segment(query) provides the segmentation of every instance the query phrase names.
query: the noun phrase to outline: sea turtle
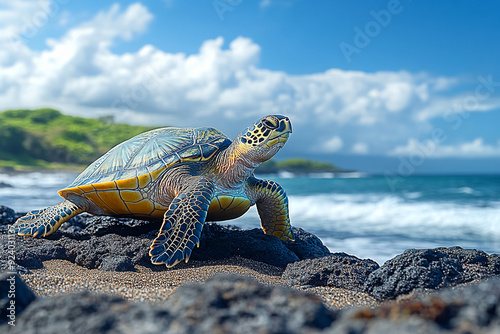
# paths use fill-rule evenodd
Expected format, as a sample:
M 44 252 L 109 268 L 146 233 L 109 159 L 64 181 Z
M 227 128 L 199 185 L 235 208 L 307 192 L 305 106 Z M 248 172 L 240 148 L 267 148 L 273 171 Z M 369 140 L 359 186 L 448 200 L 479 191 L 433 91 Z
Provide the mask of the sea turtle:
M 163 224 L 149 251 L 153 264 L 165 264 L 169 268 L 183 260 L 187 262 L 195 245 L 199 246 L 199 241 L 205 220 L 214 221 L 233 219 L 244 214 L 252 205 L 256 204 L 264 232 L 285 241 L 294 239 L 289 220 L 288 201 L 284 189 L 276 182 L 258 179 L 254 175 L 254 170 L 263 162 L 271 158 L 283 147 L 292 131 L 291 123 L 288 117 L 277 115 L 270 115 L 259 120 L 240 134 L 232 141 L 221 132 L 213 128 L 160 128 L 140 134 L 114 147 L 84 170 L 68 187 L 58 192 L 66 201 L 44 209 L 32 211 L 20 218 L 8 229 L 11 233 L 44 237 L 56 231 L 62 223 L 74 216 L 83 212 L 99 215 L 153 219 L 163 219 Z

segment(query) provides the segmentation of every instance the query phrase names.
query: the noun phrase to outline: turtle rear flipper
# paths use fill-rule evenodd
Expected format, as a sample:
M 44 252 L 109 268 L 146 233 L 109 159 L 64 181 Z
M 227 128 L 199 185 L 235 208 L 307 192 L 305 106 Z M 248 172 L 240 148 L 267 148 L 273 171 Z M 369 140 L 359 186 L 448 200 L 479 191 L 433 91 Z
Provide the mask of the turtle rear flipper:
M 199 246 L 199 241 L 204 223 L 206 219 L 209 206 L 213 195 L 214 189 L 211 182 L 201 177 L 196 177 L 192 185 L 183 190 L 171 203 L 168 210 L 165 212 L 163 224 L 158 235 L 153 242 L 149 253 L 153 264 L 164 264 L 168 267 L 172 267 L 183 260 L 187 263 L 195 245 Z
M 34 237 L 44 237 L 50 235 L 58 229 L 62 223 L 68 220 L 72 217 L 85 211 L 70 201 L 65 201 L 55 205 L 39 210 L 35 210 L 28 212 L 25 216 L 21 217 L 9 228 L 9 232 L 24 236 L 25 235 L 30 235 Z

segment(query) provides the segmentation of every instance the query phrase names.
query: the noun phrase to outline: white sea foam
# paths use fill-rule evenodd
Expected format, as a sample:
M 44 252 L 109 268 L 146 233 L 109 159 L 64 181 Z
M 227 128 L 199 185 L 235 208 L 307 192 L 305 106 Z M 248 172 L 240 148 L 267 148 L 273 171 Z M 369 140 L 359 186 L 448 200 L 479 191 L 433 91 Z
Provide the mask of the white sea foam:
M 23 212 L 44 207 L 55 204 L 63 200 L 57 193 L 58 190 L 63 188 L 70 184 L 76 175 L 73 173 L 43 173 L 36 172 L 32 173 L 22 173 L 10 175 L 8 174 L 0 174 L 0 181 L 13 187 L 0 188 L 0 205 L 5 205 L 19 212 Z
M 475 190 L 469 187 L 461 187 L 457 189 L 458 194 L 459 193 L 468 194 L 475 194 L 476 192 Z
M 452 202 L 410 201 L 392 194 L 369 194 L 329 194 L 302 196 L 293 195 L 289 197 L 290 217 L 293 226 L 302 228 L 317 235 L 332 252 L 345 252 L 363 258 L 372 258 L 380 264 L 409 248 L 427 248 L 459 246 L 466 248 L 476 248 L 491 252 L 500 252 L 500 202 L 486 207 L 467 205 L 461 205 Z M 254 206 L 245 216 L 229 223 L 238 225 L 244 228 L 256 228 L 255 222 L 260 220 Z M 420 193 L 416 192 L 409 196 L 420 197 Z
M 286 171 L 280 171 L 278 174 L 280 178 L 293 178 L 297 176 L 294 173 Z
M 407 193 L 403 193 L 403 196 L 408 199 L 417 199 L 421 197 L 422 197 L 423 194 L 420 192 L 405 192 Z
M 482 194 L 481 191 L 477 190 L 471 187 L 465 186 L 464 187 L 460 187 L 446 188 L 441 190 L 442 193 L 449 194 L 463 194 L 470 195 L 479 196 Z
M 332 252 L 345 252 L 363 258 L 372 258 L 380 264 L 409 248 L 428 248 L 457 246 L 480 249 L 490 252 L 500 252 L 500 202 L 486 207 L 427 201 L 407 201 L 394 195 L 360 194 L 351 195 L 345 194 L 327 194 L 308 196 L 290 196 L 290 214 L 293 225 L 315 233 Z
M 73 173 L 53 173 L 33 172 L 33 173 L 5 174 L 0 174 L 0 181 L 10 185 L 16 188 L 32 188 L 37 186 L 40 187 L 55 187 L 59 186 L 63 187 L 68 185 L 73 180 L 76 175 Z
M 293 220 L 307 226 L 320 226 L 327 229 L 346 231 L 353 231 L 370 233 L 387 231 L 388 233 L 404 235 L 413 235 L 417 232 L 419 237 L 434 237 L 442 235 L 448 238 L 460 238 L 466 235 L 471 235 L 500 238 L 500 206 L 480 207 L 469 205 L 461 205 L 454 203 L 430 202 L 408 202 L 401 198 L 394 195 L 360 194 L 323 194 L 325 195 L 302 196 L 290 196 L 290 213 Z
M 336 177 L 336 174 L 331 172 L 322 172 L 320 173 L 313 173 L 307 174 L 308 177 L 313 178 L 332 178 Z

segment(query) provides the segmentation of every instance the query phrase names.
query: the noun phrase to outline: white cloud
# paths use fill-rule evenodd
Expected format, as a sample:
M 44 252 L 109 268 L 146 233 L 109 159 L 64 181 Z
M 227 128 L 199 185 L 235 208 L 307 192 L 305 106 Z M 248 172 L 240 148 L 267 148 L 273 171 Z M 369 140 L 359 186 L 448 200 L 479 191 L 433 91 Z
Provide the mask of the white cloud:
M 59 22 L 63 24 L 68 13 L 64 9 L 65 2 L 56 0 L 41 0 L 37 1 L 27 0 L 10 1 L 0 0 L 0 41 L 2 44 L 2 48 L 20 47 L 22 43 L 36 37 L 41 29 L 54 20 L 60 15 Z
M 130 66 L 137 65 L 138 60 L 144 58 L 141 53 L 131 56 L 127 55 L 119 56 L 113 54 L 108 50 L 115 38 L 129 39 L 145 30 L 152 17 L 145 7 L 140 4 L 132 4 L 126 10 L 120 11 L 119 5 L 113 5 L 108 11 L 97 14 L 93 20 L 70 30 L 59 40 L 47 40 L 49 49 L 37 52 L 27 49 L 24 44 L 16 44 L 10 43 L 3 53 L 0 52 L 0 62 L 3 74 L 0 80 L 0 97 L 4 105 L 19 105 L 19 101 L 28 106 L 37 106 L 49 104 L 67 107 L 74 110 L 77 106 L 86 104 L 103 107 L 101 104 L 108 94 L 116 94 L 117 82 L 124 71 L 128 73 L 125 77 L 121 76 L 121 81 L 126 81 L 128 86 L 138 74 L 130 70 Z M 114 60 L 120 60 L 118 64 L 113 64 Z
M 473 112 L 485 112 L 500 108 L 500 99 L 495 97 L 479 98 L 473 93 L 467 94 L 461 94 L 457 96 L 445 97 L 435 97 L 433 103 L 425 105 L 415 113 L 415 120 L 419 122 L 424 122 L 434 118 L 445 118 L 453 114 L 461 114 Z
M 6 9 L 0 9 L 0 32 L 11 32 L 0 51 L 0 105 L 4 108 L 33 108 L 51 106 L 72 114 L 90 117 L 105 114 L 114 114 L 117 120 L 144 124 L 190 126 L 210 125 L 230 132 L 266 114 L 284 113 L 290 116 L 294 124 L 294 132 L 289 145 L 296 145 L 302 152 L 304 148 L 323 147 L 330 152 L 353 152 L 366 155 L 370 142 L 370 153 L 385 154 L 387 149 L 429 130 L 428 120 L 441 115 L 441 110 L 451 101 L 460 100 L 463 95 L 449 97 L 457 79 L 410 73 L 404 71 L 372 73 L 331 69 L 324 72 L 306 75 L 292 75 L 259 67 L 260 46 L 248 38 L 238 37 L 225 46 L 221 37 L 205 41 L 196 54 L 166 53 L 153 45 L 145 45 L 135 52 L 116 54 L 111 47 L 120 40 L 128 40 L 146 31 L 154 16 L 143 4 L 136 3 L 124 8 L 116 4 L 96 15 L 89 21 L 71 28 L 60 38 L 47 40 L 47 47 L 41 51 L 28 48 L 23 33 L 23 22 L 42 10 L 42 5 L 33 6 L 31 1 L 5 2 Z M 500 106 L 495 100 L 481 101 L 484 111 Z M 48 14 L 49 19 L 56 19 L 55 11 Z M 11 40 L 17 33 L 21 38 Z M 61 6 L 58 13 L 65 15 Z
M 334 136 L 328 140 L 322 145 L 322 149 L 326 152 L 331 153 L 339 151 L 343 146 L 343 142 L 341 138 L 338 136 Z
M 429 140 L 425 142 L 421 142 L 413 138 L 410 138 L 405 146 L 398 146 L 391 151 L 389 155 L 400 156 L 415 156 L 433 158 L 446 158 L 450 157 L 469 158 L 492 157 L 500 157 L 500 139 L 496 145 L 491 145 L 485 144 L 483 138 L 477 138 L 469 142 L 465 142 L 455 145 L 442 145 L 434 141 Z
M 369 150 L 368 146 L 366 143 L 358 142 L 353 145 L 351 151 L 356 154 L 367 154 Z
M 15 65 L 3 68 L 9 74 L 3 79 L 11 92 L 3 97 L 15 105 L 19 101 L 32 105 L 48 102 L 58 105 L 74 104 L 101 110 L 109 109 L 113 106 L 126 110 L 142 119 L 145 113 L 161 114 L 155 116 L 171 122 L 185 116 L 186 109 L 194 116 L 207 116 L 222 113 L 228 117 L 241 117 L 241 113 L 253 118 L 265 111 L 274 112 L 285 109 L 302 121 L 310 114 L 323 117 L 326 122 L 372 124 L 383 122 L 391 113 L 398 113 L 407 108 L 411 100 L 417 97 L 414 77 L 408 73 L 379 72 L 374 74 L 333 69 L 325 72 L 311 75 L 292 76 L 283 72 L 271 71 L 257 67 L 261 48 L 248 38 L 240 37 L 231 42 L 228 49 L 223 48 L 223 41 L 221 37 L 204 42 L 198 53 L 190 55 L 165 53 L 151 45 L 146 45 L 136 52 L 118 55 L 111 52 L 110 48 L 117 38 L 128 39 L 145 30 L 153 16 L 142 4 L 134 4 L 122 11 L 118 5 L 114 5 L 107 11 L 101 12 L 92 20 L 70 30 L 61 38 L 48 40 L 49 49 L 40 52 L 26 51 L 32 53 L 24 59 L 16 59 Z

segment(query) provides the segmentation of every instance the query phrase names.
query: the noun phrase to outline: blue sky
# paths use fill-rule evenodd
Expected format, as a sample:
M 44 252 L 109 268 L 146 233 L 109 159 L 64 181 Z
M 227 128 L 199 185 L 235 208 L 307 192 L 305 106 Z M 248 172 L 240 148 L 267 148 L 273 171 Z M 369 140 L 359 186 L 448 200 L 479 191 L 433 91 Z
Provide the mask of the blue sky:
M 500 168 L 500 66 L 500 38 L 500 1 L 397 1 L 213 0 L 121 1 L 111 2 L 58 0 L 9 2 L 0 0 L 0 42 L 5 46 L 0 52 L 0 109 L 54 107 L 68 114 L 90 117 L 113 114 L 118 121 L 140 124 L 217 127 L 232 137 L 257 118 L 270 113 L 289 114 L 294 125 L 294 133 L 278 158 L 304 156 L 334 162 L 346 168 L 382 173 L 408 174 L 403 166 L 411 166 L 411 173 L 454 172 L 498 172 Z

